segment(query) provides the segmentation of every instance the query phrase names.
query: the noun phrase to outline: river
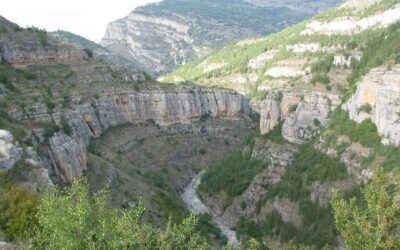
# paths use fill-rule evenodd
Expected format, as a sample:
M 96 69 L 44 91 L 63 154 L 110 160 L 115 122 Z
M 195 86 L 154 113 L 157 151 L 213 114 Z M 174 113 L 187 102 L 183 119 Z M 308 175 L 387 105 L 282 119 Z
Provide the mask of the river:
M 204 170 L 194 177 L 190 183 L 184 188 L 184 192 L 181 195 L 181 197 L 187 206 L 189 210 L 193 211 L 196 214 L 202 214 L 207 213 L 211 214 L 209 209 L 199 198 L 196 192 L 196 190 L 199 185 L 201 181 L 201 177 L 204 173 Z M 213 217 L 212 221 L 221 231 L 223 235 L 227 237 L 229 243 L 235 247 L 239 246 L 239 242 L 237 238 L 236 232 L 225 226 L 223 224 L 218 218 Z

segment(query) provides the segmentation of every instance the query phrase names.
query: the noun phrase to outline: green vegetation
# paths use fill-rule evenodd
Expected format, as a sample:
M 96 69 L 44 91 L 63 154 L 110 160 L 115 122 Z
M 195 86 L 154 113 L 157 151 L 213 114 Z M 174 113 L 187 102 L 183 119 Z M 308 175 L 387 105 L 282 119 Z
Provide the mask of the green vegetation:
M 276 218 L 276 214 L 265 219 L 277 225 L 269 227 L 268 224 L 265 232 L 272 235 L 277 233 L 279 229 L 281 242 L 286 242 L 292 239 L 296 242 L 310 246 L 315 246 L 319 249 L 326 245 L 332 245 L 336 244 L 336 231 L 334 225 L 332 213 L 330 206 L 323 208 L 311 202 L 309 186 L 316 181 L 324 182 L 347 178 L 347 170 L 343 163 L 322 153 L 314 148 L 312 144 L 301 145 L 292 164 L 288 169 L 280 182 L 272 186 L 267 195 L 266 200 L 271 200 L 276 197 L 287 198 L 292 201 L 298 202 L 300 211 L 303 218 L 302 225 L 296 232 L 292 226 L 283 224 Z
M 335 193 L 332 200 L 334 211 L 336 225 L 342 236 L 344 237 L 346 246 L 352 249 L 400 249 L 400 241 L 397 230 L 400 219 L 400 203 L 397 201 L 400 194 L 400 180 L 398 176 L 394 177 L 385 176 L 384 172 L 379 172 L 362 192 L 365 206 L 359 206 L 356 198 L 352 198 L 349 202 L 340 198 L 338 192 Z
M 93 58 L 93 51 L 91 49 L 85 48 L 84 49 L 85 54 L 86 53 L 89 58 Z
M 247 239 L 253 238 L 261 240 L 263 232 L 261 226 L 256 222 L 252 220 L 241 217 L 237 224 L 236 225 L 236 229 L 237 233 L 241 236 L 241 240 L 243 240 L 242 236 L 243 237 Z
M 378 133 L 375 125 L 372 121 L 368 119 L 359 124 L 354 121 L 350 119 L 348 113 L 339 108 L 333 114 L 327 126 L 327 130 L 331 132 L 327 139 L 327 143 L 330 144 L 335 143 L 337 139 L 340 135 L 347 135 L 351 141 L 360 143 L 364 146 L 374 149 L 374 154 L 381 156 L 386 160 L 381 164 L 383 168 L 388 171 L 394 169 L 398 169 L 398 164 L 400 161 L 400 151 L 398 147 L 392 146 L 386 146 L 381 143 L 381 138 Z M 347 145 L 343 145 L 344 149 Z
M 150 172 L 152 173 L 146 173 L 145 176 L 150 182 L 156 188 L 154 189 L 158 195 L 158 198 L 154 198 L 154 202 L 158 204 L 162 212 L 167 216 L 164 217 L 168 218 L 169 217 L 172 222 L 177 223 L 181 222 L 183 220 L 187 213 L 186 207 L 182 202 L 177 191 L 158 173 Z
M 279 144 L 283 144 L 286 142 L 287 142 L 282 135 L 283 120 L 281 122 L 272 129 L 274 130 L 272 130 L 266 134 L 262 135 L 262 137 L 261 138 L 265 140 L 270 140 L 274 142 Z M 297 107 L 296 108 L 297 110 Z
M 36 220 L 35 215 L 37 206 L 39 202 L 36 196 L 23 189 L 14 187 L 10 187 L 0 191 L 0 227 L 5 234 L 8 241 L 21 240 L 26 240 L 29 236 L 29 232 L 28 230 L 34 227 Z
M 359 44 L 359 48 L 362 50 L 363 54 L 361 61 L 354 60 L 352 63 L 352 72 L 348 79 L 353 91 L 355 91 L 356 87 L 356 83 L 366 74 L 373 68 L 382 65 L 386 62 L 395 61 L 400 54 L 400 43 L 396 42 L 400 40 L 400 23 L 392 24 L 388 29 L 376 30 L 370 31 L 365 33 L 362 37 L 358 39 Z
M 44 137 L 47 139 L 51 138 L 54 134 L 60 131 L 60 127 L 57 125 L 53 123 L 46 123 L 44 126 Z
M 210 166 L 207 172 L 203 175 L 201 184 L 200 185 L 200 190 L 210 194 L 215 194 L 224 191 L 231 197 L 237 196 L 244 192 L 255 175 L 265 168 L 265 164 L 261 163 L 261 162 L 250 159 L 250 156 L 243 156 L 242 152 L 235 152 L 220 161 L 216 162 Z
M 300 145 L 299 151 L 296 155 L 293 163 L 287 171 L 282 180 L 271 188 L 268 194 L 268 198 L 279 197 L 286 197 L 293 201 L 298 201 L 303 197 L 308 197 L 309 192 L 306 188 L 315 181 L 324 182 L 347 178 L 347 171 L 345 165 L 336 159 L 330 157 L 314 148 L 312 144 Z
M 294 238 L 298 232 L 297 231 L 296 227 L 291 223 L 285 223 L 282 219 L 280 213 L 275 210 L 274 210 L 270 213 L 266 215 L 265 221 L 261 224 L 263 224 L 262 229 L 265 235 L 271 236 L 277 238 L 279 238 L 281 242 L 288 242 Z
M 27 29 L 27 30 L 32 32 L 36 34 L 39 40 L 40 44 L 44 47 L 48 45 L 49 45 L 48 37 L 47 32 L 45 29 L 40 29 L 36 27 L 32 26 L 28 28 Z
M 195 216 L 191 215 L 178 225 L 169 224 L 165 230 L 156 229 L 141 223 L 144 210 L 140 203 L 129 209 L 109 208 L 107 191 L 101 191 L 91 198 L 88 194 L 88 187 L 85 181 L 80 180 L 73 183 L 71 187 L 63 191 L 52 189 L 46 191 L 38 208 L 37 218 L 38 224 L 33 231 L 33 236 L 31 240 L 31 249 L 121 249 L 183 249 L 207 249 L 207 243 L 195 229 L 198 220 Z
M 329 55 L 324 55 L 319 61 L 313 64 L 311 68 L 311 72 L 316 73 L 321 73 L 325 74 L 329 72 L 333 64 L 334 57 L 333 56 L 333 55 L 327 54 Z
M 330 83 L 330 80 L 328 76 L 318 73 L 318 74 L 313 75 L 313 78 L 311 80 L 311 84 L 316 85 L 314 84 L 319 83 L 327 85 Z
M 69 136 L 71 136 L 73 131 L 71 125 L 64 119 L 62 119 L 61 123 L 62 129 L 65 134 Z
M 202 214 L 198 216 L 198 223 L 196 227 L 196 228 L 203 237 L 206 238 L 210 237 L 210 235 L 216 240 L 219 245 L 226 245 L 227 241 L 226 237 L 222 234 L 221 230 L 215 226 L 212 222 L 212 218 L 211 215 L 207 214 Z

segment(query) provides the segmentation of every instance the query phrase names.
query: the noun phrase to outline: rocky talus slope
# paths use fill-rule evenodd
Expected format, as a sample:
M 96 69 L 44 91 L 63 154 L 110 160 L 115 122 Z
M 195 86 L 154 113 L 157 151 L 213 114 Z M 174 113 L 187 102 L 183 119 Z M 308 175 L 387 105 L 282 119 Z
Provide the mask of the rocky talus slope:
M 186 0 L 164 0 L 159 3 L 146 5 L 138 8 L 125 17 L 110 23 L 107 28 L 101 44 L 109 50 L 122 56 L 129 60 L 139 63 L 142 69 L 154 75 L 164 74 L 171 71 L 177 67 L 210 53 L 214 49 L 220 47 L 229 41 L 241 39 L 247 37 L 256 37 L 274 32 L 306 18 L 311 15 L 338 3 L 336 0 L 319 0 L 313 8 L 302 8 L 296 1 L 290 0 L 284 4 L 278 5 L 269 1 L 261 5 L 248 1 L 233 1 L 220 0 L 195 2 Z

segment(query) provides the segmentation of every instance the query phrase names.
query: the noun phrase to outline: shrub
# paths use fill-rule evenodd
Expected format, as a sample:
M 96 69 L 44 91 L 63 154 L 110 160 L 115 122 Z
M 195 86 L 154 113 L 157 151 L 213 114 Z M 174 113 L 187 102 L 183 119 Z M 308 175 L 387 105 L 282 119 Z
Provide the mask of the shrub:
M 262 135 L 262 137 L 261 138 L 265 140 L 270 140 L 276 143 L 281 144 L 285 143 L 286 141 L 282 135 L 283 120 L 279 124 L 274 127 L 271 131 L 266 134 Z
M 389 178 L 381 172 L 375 176 L 370 184 L 362 190 L 365 206 L 359 206 L 356 198 L 353 198 L 348 201 L 340 198 L 338 192 L 335 192 L 332 201 L 334 212 L 336 225 L 344 239 L 347 247 L 353 249 L 358 249 L 361 247 L 367 249 L 400 249 L 400 243 L 396 229 L 399 225 L 400 217 L 400 203 L 397 201 L 400 194 L 399 176 Z
M 64 119 L 62 119 L 61 123 L 62 129 L 65 134 L 69 136 L 71 136 L 73 131 L 72 132 L 72 128 L 68 122 Z
M 312 65 L 311 70 L 314 73 L 323 73 L 325 74 L 329 72 L 333 64 L 333 59 L 334 59 L 333 55 L 328 55 L 323 57 L 319 60 L 319 61 Z
M 58 133 L 60 129 L 59 126 L 53 123 L 47 123 L 46 125 L 45 123 L 44 130 L 44 137 L 47 139 L 51 138 L 57 131 Z
M 296 111 L 298 106 L 299 105 L 290 105 L 289 109 L 288 110 L 289 113 L 292 113 Z
M 262 230 L 260 225 L 256 222 L 252 220 L 242 217 L 241 217 L 236 225 L 236 229 L 238 234 L 245 237 L 245 239 L 252 238 L 258 239 L 260 240 L 262 236 Z M 243 241 L 243 238 L 240 239 Z
M 207 249 L 207 243 L 196 230 L 197 218 L 192 214 L 180 224 L 174 226 L 171 222 L 165 230 L 156 229 L 145 225 L 141 225 L 141 220 L 144 210 L 141 204 L 129 209 L 112 208 L 108 207 L 108 195 L 107 191 L 101 191 L 90 198 L 86 181 L 80 180 L 73 183 L 71 187 L 62 192 L 53 188 L 44 193 L 42 202 L 38 208 L 37 218 L 39 226 L 35 228 L 30 247 L 34 249 L 63 249 L 67 250 L 78 249 L 162 249 L 170 250 L 175 249 Z
M 86 53 L 89 58 L 93 58 L 93 51 L 91 49 L 85 48 L 84 49 L 85 54 Z
M 370 114 L 372 111 L 372 106 L 369 104 L 366 104 L 362 105 L 362 106 L 358 108 L 358 113 L 363 112 Z
M 330 78 L 323 74 L 315 74 L 311 80 L 311 83 L 315 85 L 318 82 L 326 85 L 330 83 Z
M 48 45 L 49 44 L 47 32 L 45 29 L 40 29 L 36 27 L 32 26 L 26 29 L 29 31 L 34 32 L 37 36 L 41 45 L 44 47 Z
M 201 155 L 205 155 L 207 153 L 206 149 L 202 148 L 201 147 L 198 151 Z
M 35 214 L 38 203 L 38 199 L 36 195 L 32 194 L 25 190 L 20 188 L 13 187 L 6 190 L 1 191 L 0 202 L 0 226 L 9 241 L 20 240 L 26 240 L 29 236 L 29 232 L 34 226 L 36 222 Z

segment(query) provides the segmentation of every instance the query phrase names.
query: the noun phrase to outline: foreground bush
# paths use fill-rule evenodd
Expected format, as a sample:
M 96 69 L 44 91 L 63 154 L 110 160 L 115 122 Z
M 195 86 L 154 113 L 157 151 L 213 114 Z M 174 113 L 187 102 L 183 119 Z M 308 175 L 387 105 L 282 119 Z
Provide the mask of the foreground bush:
M 400 204 L 399 200 L 400 194 L 400 181 L 399 177 L 393 178 L 389 178 L 380 172 L 363 191 L 363 199 L 360 203 L 356 198 L 352 198 L 349 202 L 339 198 L 339 194 L 336 192 L 333 198 L 333 205 L 336 225 L 341 234 L 344 238 L 347 247 L 354 250 L 359 249 L 400 249 L 400 239 L 398 230 L 400 223 Z
M 25 190 L 20 188 L 13 187 L 0 191 L 0 228 L 4 231 L 7 241 L 24 240 L 29 237 L 27 229 L 34 227 L 35 223 L 35 218 L 36 208 L 38 204 L 38 198 L 34 195 Z
M 75 182 L 72 186 L 64 191 L 52 189 L 45 192 L 42 202 L 38 207 L 37 218 L 38 225 L 34 230 L 30 245 L 30 249 L 63 249 L 67 250 L 92 249 L 184 249 L 208 249 L 205 241 L 195 230 L 197 219 L 193 214 L 178 225 L 169 224 L 165 230 L 156 229 L 142 224 L 141 219 L 144 209 L 140 204 L 127 210 L 116 208 L 109 208 L 108 203 L 107 192 L 103 191 L 96 194 L 93 198 L 89 197 L 87 183 L 81 180 Z

